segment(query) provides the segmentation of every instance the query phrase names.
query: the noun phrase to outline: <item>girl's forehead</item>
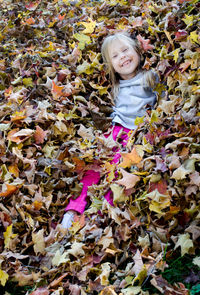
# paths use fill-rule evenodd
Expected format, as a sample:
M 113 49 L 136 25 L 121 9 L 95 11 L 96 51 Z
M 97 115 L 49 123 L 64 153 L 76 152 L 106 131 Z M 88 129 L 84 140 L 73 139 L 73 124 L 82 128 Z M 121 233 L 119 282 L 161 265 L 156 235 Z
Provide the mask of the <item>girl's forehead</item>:
M 108 48 L 109 52 L 117 51 L 118 50 L 123 47 L 128 45 L 129 46 L 128 42 L 127 42 L 124 40 L 118 39 L 116 39 L 112 41 Z

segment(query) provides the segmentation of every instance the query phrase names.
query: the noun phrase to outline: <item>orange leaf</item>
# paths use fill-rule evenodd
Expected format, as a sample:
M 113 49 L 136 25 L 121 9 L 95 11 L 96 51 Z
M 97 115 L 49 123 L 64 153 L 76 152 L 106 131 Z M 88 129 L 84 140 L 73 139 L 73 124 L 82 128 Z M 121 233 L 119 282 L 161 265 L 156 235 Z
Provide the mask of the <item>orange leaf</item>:
M 85 165 L 85 164 L 84 160 L 82 160 L 76 157 L 73 157 L 72 159 L 76 166 L 74 170 L 75 170 L 75 172 L 79 173 L 84 169 Z
M 130 153 L 121 153 L 123 160 L 121 164 L 119 164 L 119 168 L 120 167 L 124 168 L 131 167 L 131 165 L 138 164 L 143 159 L 138 155 L 135 145 Z
M 67 146 L 64 150 L 60 151 L 57 157 L 57 159 L 62 161 L 63 160 L 69 156 L 69 152 Z
M 66 14 L 62 14 L 64 15 L 59 15 L 58 18 L 61 22 L 64 18 L 65 18 Z
M 7 190 L 3 192 L 0 193 L 0 197 L 7 197 L 13 194 L 18 188 L 17 186 L 6 184 Z
M 25 115 L 21 116 L 23 115 L 18 115 L 14 117 L 11 117 L 11 122 L 18 121 L 25 119 L 27 117 Z
M 10 165 L 8 168 L 9 172 L 13 174 L 15 177 L 19 177 L 19 170 L 17 165 L 15 163 L 14 165 Z
M 38 202 L 36 199 L 33 203 L 33 205 L 35 210 L 40 210 L 42 207 L 43 203 L 42 202 Z
M 59 283 L 60 285 L 60 282 L 68 275 L 68 271 L 67 273 L 65 273 L 56 279 L 52 282 L 51 282 L 49 286 L 52 288 L 55 288 Z M 37 294 L 40 295 L 40 293 Z
M 48 131 L 44 131 L 43 129 L 38 126 L 36 126 L 36 130 L 34 134 L 34 137 L 36 144 L 40 144 L 44 143 L 44 140 L 46 136 L 48 133 Z
M 7 139 L 13 142 L 16 142 L 17 144 L 22 142 L 29 138 L 33 133 L 33 130 L 29 129 L 22 129 L 19 131 L 18 131 L 19 129 L 17 128 L 12 130 L 8 133 L 7 138 Z
M 55 100 L 61 97 L 62 95 L 63 97 L 64 92 L 63 94 L 64 86 L 60 86 L 56 85 L 56 84 L 53 80 L 52 82 L 52 93 L 53 97 Z
M 26 23 L 30 25 L 35 24 L 35 21 L 33 17 L 29 17 L 31 18 L 26 19 Z

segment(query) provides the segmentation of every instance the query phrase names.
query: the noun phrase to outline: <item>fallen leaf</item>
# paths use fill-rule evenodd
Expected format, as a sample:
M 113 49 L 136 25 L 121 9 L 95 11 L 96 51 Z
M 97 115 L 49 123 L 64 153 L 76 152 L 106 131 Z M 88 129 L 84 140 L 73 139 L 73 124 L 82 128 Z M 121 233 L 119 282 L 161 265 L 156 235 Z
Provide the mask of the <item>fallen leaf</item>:
M 134 187 L 139 180 L 140 182 L 140 177 L 136 175 L 126 172 L 124 169 L 120 169 L 121 172 L 123 177 L 122 179 L 115 181 L 116 184 L 125 186 L 126 189 L 129 189 Z
M 134 146 L 131 152 L 129 153 L 121 153 L 121 155 L 123 159 L 123 160 L 119 165 L 119 167 L 126 168 L 131 166 L 132 165 L 136 164 L 136 165 L 140 163 L 142 159 L 142 156 L 140 156 L 137 150 L 137 146 Z

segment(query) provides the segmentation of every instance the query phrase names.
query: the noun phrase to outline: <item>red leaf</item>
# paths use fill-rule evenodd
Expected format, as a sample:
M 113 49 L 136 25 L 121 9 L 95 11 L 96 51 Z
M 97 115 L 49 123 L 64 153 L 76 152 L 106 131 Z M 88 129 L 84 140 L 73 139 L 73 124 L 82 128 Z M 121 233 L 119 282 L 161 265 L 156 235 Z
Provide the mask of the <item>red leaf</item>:
M 48 131 L 44 131 L 43 129 L 38 126 L 36 126 L 36 133 L 35 131 L 34 136 L 36 144 L 40 144 L 44 143 L 44 140 L 46 136 L 48 133 Z
M 180 41 L 186 38 L 188 34 L 185 30 L 179 30 L 179 31 L 175 33 L 175 39 L 173 40 L 177 41 Z
M 149 192 L 155 191 L 153 190 L 157 189 L 158 190 L 160 194 L 166 194 L 167 190 L 167 184 L 166 180 L 162 179 L 158 182 L 154 183 L 151 183 L 150 181 Z
M 33 3 L 35 2 L 31 2 L 26 5 L 25 4 L 26 9 L 33 11 L 36 9 L 40 2 L 40 1 L 37 2 Z
M 29 294 L 32 295 L 49 295 L 49 290 L 46 288 L 39 288 L 37 289 L 31 293 Z
M 146 51 L 151 50 L 155 48 L 153 45 L 149 44 L 150 43 L 150 39 L 145 39 L 140 35 L 138 35 L 137 38 L 141 45 L 144 51 Z

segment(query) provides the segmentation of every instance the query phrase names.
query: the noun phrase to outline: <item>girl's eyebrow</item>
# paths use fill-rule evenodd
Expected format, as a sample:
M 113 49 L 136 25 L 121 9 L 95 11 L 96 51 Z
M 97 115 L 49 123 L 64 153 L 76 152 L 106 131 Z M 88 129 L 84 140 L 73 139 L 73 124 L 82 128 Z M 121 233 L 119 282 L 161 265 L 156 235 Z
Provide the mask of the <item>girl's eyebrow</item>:
M 123 50 L 124 48 L 129 47 L 125 44 L 123 44 L 119 49 L 119 50 Z M 118 51 L 113 50 L 115 51 L 111 52 L 111 54 L 112 56 L 118 53 Z

